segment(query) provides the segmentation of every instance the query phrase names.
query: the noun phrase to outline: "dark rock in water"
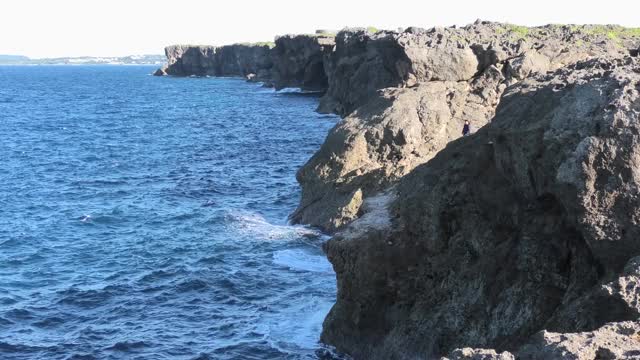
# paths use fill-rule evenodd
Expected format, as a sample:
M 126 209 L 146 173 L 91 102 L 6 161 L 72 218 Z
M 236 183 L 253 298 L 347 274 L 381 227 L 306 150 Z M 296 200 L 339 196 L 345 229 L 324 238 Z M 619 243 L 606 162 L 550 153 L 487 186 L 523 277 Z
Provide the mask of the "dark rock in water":
M 156 70 L 153 74 L 155 76 L 163 76 L 167 75 L 165 71 L 165 67 L 161 68 L 160 68 Z
M 320 34 L 316 35 L 289 35 L 278 37 L 275 42 L 276 45 L 272 52 L 272 59 L 273 63 L 272 76 L 275 89 L 292 88 L 300 88 L 304 90 L 317 91 L 325 91 L 328 85 L 328 81 L 324 66 L 324 57 L 331 53 L 335 44 L 334 35 L 328 34 Z
M 578 63 L 552 73 L 535 75 L 506 89 L 492 121 L 473 135 L 452 142 L 427 163 L 417 167 L 384 194 L 364 199 L 358 218 L 323 246 L 338 275 L 338 300 L 325 321 L 321 340 L 359 359 L 398 359 L 435 358 L 461 347 L 505 349 L 526 359 L 560 358 L 566 354 L 575 354 L 575 359 L 612 358 L 633 358 L 639 347 L 638 329 L 640 294 L 638 259 L 640 251 L 640 59 L 628 57 L 614 60 L 597 59 Z M 400 129 L 395 133 L 390 129 L 384 144 L 414 144 L 401 140 Z M 327 138 L 330 142 L 345 142 L 353 134 Z M 379 152 L 382 159 L 393 159 L 393 153 Z M 360 140 L 359 148 L 366 148 L 369 142 Z M 531 337 L 542 330 L 553 332 Z M 401 94 L 388 99 L 401 99 Z

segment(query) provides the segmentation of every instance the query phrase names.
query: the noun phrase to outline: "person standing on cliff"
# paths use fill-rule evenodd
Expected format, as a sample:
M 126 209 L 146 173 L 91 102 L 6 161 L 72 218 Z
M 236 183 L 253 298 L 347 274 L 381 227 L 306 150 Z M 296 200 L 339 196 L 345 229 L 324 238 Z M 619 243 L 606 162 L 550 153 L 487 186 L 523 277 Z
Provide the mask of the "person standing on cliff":
M 468 120 L 465 120 L 462 132 L 463 137 L 464 136 L 466 136 L 470 134 L 470 124 Z

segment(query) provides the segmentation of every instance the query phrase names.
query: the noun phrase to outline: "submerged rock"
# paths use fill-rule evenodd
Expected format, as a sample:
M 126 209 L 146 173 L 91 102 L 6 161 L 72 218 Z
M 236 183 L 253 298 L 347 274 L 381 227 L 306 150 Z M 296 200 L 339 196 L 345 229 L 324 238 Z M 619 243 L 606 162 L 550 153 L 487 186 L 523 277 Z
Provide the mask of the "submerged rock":
M 538 331 L 574 333 L 578 335 L 546 335 L 524 348 L 521 354 L 554 354 L 573 349 L 600 356 L 629 356 L 638 344 L 637 332 L 627 331 L 629 323 L 607 327 L 606 323 L 639 321 L 640 292 L 636 257 L 640 253 L 640 62 L 635 58 L 584 61 L 564 69 L 526 79 L 505 91 L 492 122 L 473 135 L 452 142 L 432 159 L 401 178 L 381 213 L 388 215 L 386 226 L 366 227 L 358 219 L 324 245 L 338 277 L 338 300 L 325 321 L 322 340 L 359 359 L 407 359 L 440 357 L 459 347 L 492 348 L 515 353 Z M 591 335 L 611 337 L 613 346 L 606 347 L 606 342 L 580 342 Z M 329 136 L 336 146 L 348 137 Z M 399 139 L 400 129 L 389 137 Z

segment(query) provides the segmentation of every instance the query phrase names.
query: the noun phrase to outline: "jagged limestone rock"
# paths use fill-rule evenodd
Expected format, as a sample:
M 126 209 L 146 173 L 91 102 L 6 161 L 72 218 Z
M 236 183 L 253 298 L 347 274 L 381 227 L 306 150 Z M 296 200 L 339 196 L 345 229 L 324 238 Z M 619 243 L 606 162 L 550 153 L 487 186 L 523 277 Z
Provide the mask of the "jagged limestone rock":
M 518 351 L 518 359 L 525 360 L 536 360 L 540 359 L 551 360 L 634 360 L 640 359 L 640 322 L 634 321 L 607 324 L 593 331 L 578 333 L 555 333 L 543 331 L 533 336 L 531 342 Z
M 453 141 L 426 164 L 420 165 L 399 181 L 392 202 L 386 205 L 389 225 L 350 232 L 350 225 L 323 246 L 336 271 L 338 282 L 337 302 L 324 322 L 322 340 L 359 359 L 397 359 L 432 358 L 462 347 L 482 348 L 515 351 L 539 331 L 570 333 L 593 331 L 607 323 L 637 320 L 639 297 L 635 264 L 640 253 L 640 64 L 636 57 L 613 60 L 590 60 L 554 72 L 531 77 L 507 89 L 492 121 L 474 135 Z M 631 350 L 631 334 L 624 341 Z
M 464 120 L 470 121 L 475 130 L 485 125 L 493 115 L 500 95 L 505 87 L 504 78 L 498 68 L 491 66 L 476 78 L 470 81 L 434 81 L 422 83 L 412 88 L 396 89 L 392 88 L 383 90 L 365 105 L 343 120 L 330 132 L 320 150 L 299 170 L 297 177 L 302 187 L 301 203 L 292 218 L 295 222 L 311 224 L 329 232 L 336 231 L 351 221 L 355 217 L 344 218 L 340 209 L 348 202 L 352 193 L 359 188 L 364 197 L 371 196 L 391 185 L 414 168 L 430 159 L 450 141 L 461 137 Z
M 488 349 L 478 349 L 464 348 L 462 349 L 457 349 L 451 352 L 447 358 L 443 358 L 440 360 L 515 360 L 513 354 L 506 352 L 498 353 L 494 350 Z
M 297 174 L 304 193 L 300 205 L 292 217 L 294 221 L 319 227 L 332 233 L 350 221 L 341 218 L 339 209 L 355 188 L 361 188 L 365 198 L 374 195 L 399 179 L 416 166 L 427 161 L 450 141 L 460 136 L 463 121 L 468 119 L 476 130 L 489 121 L 498 103 L 498 98 L 506 87 L 533 75 L 553 71 L 566 65 L 590 58 L 619 58 L 628 54 L 628 44 L 639 42 L 621 28 L 605 26 L 547 26 L 531 28 L 482 21 L 460 28 L 409 29 L 401 33 L 383 31 L 372 34 L 363 29 L 346 29 L 338 34 L 334 51 L 325 56 L 325 67 L 328 78 L 328 89 L 319 106 L 320 111 L 335 112 L 347 117 L 328 136 L 325 144 Z M 416 114 L 431 114 L 438 118 L 437 123 L 421 124 Z M 424 101 L 407 101 L 409 94 L 423 91 L 427 93 Z M 614 30 L 621 34 L 616 37 L 610 35 Z M 405 133 L 412 135 L 405 139 Z
M 467 80 L 491 65 L 512 67 L 521 80 L 531 72 L 554 70 L 579 61 L 595 57 L 620 57 L 628 54 L 628 48 L 638 48 L 638 37 L 621 27 L 589 25 L 580 26 L 552 25 L 530 28 L 506 24 L 481 21 L 462 27 L 434 28 L 429 30 L 412 27 L 401 33 L 385 31 L 372 34 L 361 28 L 346 29 L 337 34 L 335 51 L 327 56 L 325 62 L 328 78 L 328 89 L 319 106 L 321 112 L 333 112 L 346 116 L 372 98 L 377 90 L 389 87 L 405 87 L 432 80 Z
M 409 89 L 387 89 L 376 98 L 340 123 L 331 131 L 322 147 L 298 173 L 298 179 L 303 189 L 301 205 L 293 217 L 294 221 L 316 225 L 327 231 L 334 231 L 349 222 L 342 219 L 338 210 L 354 190 L 360 189 L 364 196 L 370 196 L 386 187 L 432 157 L 450 141 L 459 137 L 465 120 L 469 120 L 476 129 L 482 126 L 491 118 L 501 90 L 501 74 L 491 68 L 486 74 L 470 84 L 466 82 L 431 82 Z

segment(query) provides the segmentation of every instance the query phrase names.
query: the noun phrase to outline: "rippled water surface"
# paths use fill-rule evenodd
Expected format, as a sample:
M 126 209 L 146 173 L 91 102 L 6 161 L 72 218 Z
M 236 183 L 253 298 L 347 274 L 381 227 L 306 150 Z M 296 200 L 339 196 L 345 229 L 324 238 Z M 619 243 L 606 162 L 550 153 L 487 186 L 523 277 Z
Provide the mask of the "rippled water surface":
M 280 93 L 235 79 L 159 78 L 147 75 L 154 69 L 147 67 L 0 67 L 0 359 L 314 359 L 317 355 L 321 322 L 335 299 L 335 275 L 319 248 L 324 237 L 311 229 L 287 225 L 287 217 L 300 199 L 294 173 L 319 146 L 336 119 L 314 113 L 317 98 Z

